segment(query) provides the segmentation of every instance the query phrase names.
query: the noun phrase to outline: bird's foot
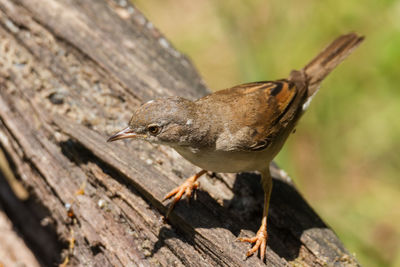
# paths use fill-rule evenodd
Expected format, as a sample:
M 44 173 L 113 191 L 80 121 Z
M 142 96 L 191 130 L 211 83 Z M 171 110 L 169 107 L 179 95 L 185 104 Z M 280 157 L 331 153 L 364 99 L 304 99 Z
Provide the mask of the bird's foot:
M 177 187 L 171 191 L 164 197 L 163 201 L 164 201 L 174 196 L 174 197 L 170 206 L 167 212 L 166 217 L 167 218 L 177 202 L 181 199 L 183 195 L 189 200 L 192 195 L 193 191 L 198 188 L 199 184 L 196 180 L 207 171 L 203 170 L 189 178 L 181 185 Z
M 256 236 L 249 238 L 244 237 L 240 238 L 238 238 L 239 241 L 253 243 L 254 245 L 251 249 L 247 251 L 246 256 L 248 257 L 252 255 L 259 250 L 261 260 L 264 261 L 265 257 L 267 240 L 268 238 L 266 226 L 262 225 L 261 226 L 256 235 Z

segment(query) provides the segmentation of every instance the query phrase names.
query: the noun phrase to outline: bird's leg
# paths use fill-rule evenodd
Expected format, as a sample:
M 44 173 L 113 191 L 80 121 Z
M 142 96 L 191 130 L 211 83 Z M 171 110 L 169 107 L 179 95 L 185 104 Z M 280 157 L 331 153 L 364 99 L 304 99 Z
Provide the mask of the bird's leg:
M 262 174 L 261 182 L 264 190 L 265 196 L 264 204 L 263 215 L 260 227 L 255 237 L 249 238 L 239 238 L 239 241 L 253 243 L 255 243 L 253 247 L 245 254 L 248 258 L 250 256 L 259 250 L 261 260 L 264 261 L 265 257 L 267 241 L 268 237 L 267 230 L 267 218 L 268 214 L 269 204 L 272 188 L 272 178 L 270 174 L 269 169 L 263 171 Z
M 185 194 L 186 198 L 190 198 L 192 194 L 193 190 L 197 189 L 199 185 L 197 181 L 198 178 L 207 172 L 206 170 L 202 170 L 186 180 L 185 182 L 171 191 L 164 197 L 163 201 L 164 201 L 174 196 L 174 198 L 167 212 L 166 217 L 167 218 L 177 202 L 181 199 L 181 197 Z

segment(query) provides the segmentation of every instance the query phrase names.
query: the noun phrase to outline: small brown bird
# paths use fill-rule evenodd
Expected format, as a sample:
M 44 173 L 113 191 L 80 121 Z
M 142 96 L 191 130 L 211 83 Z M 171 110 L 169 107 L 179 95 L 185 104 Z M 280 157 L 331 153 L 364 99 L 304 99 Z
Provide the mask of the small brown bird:
M 353 33 L 339 37 L 300 71 L 292 71 L 288 79 L 248 83 L 219 91 L 194 101 L 178 97 L 171 97 L 150 101 L 137 108 L 127 128 L 110 137 L 107 141 L 112 141 L 128 138 L 140 139 L 146 141 L 170 146 L 186 159 L 203 170 L 188 179 L 180 186 L 176 188 L 166 195 L 165 199 L 175 197 L 168 211 L 167 216 L 183 195 L 190 197 L 193 190 L 198 187 L 197 179 L 207 171 L 235 173 L 246 171 L 259 171 L 261 175 L 261 183 L 265 193 L 265 201 L 261 225 L 256 235 L 251 238 L 239 238 L 240 241 L 254 243 L 253 247 L 247 252 L 247 257 L 259 250 L 260 258 L 264 261 L 267 241 L 267 217 L 272 185 L 272 179 L 269 169 L 269 164 L 282 147 L 288 136 L 294 129 L 297 122 L 308 106 L 323 79 L 361 43 L 364 38 Z

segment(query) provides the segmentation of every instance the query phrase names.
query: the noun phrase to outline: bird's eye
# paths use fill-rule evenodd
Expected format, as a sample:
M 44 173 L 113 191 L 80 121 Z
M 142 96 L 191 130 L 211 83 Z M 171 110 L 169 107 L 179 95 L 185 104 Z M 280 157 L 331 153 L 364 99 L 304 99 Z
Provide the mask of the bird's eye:
M 160 127 L 156 125 L 149 125 L 147 128 L 147 130 L 150 134 L 155 135 L 157 135 L 160 131 Z

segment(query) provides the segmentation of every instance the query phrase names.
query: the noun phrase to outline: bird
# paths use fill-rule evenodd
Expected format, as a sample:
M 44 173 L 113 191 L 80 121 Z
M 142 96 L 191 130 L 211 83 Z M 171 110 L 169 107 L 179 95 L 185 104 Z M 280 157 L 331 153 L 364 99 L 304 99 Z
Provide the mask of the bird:
M 258 171 L 261 175 L 261 185 L 264 191 L 264 205 L 260 228 L 254 237 L 241 237 L 239 241 L 251 243 L 252 247 L 246 253 L 247 258 L 257 252 L 263 262 L 265 258 L 268 237 L 267 226 L 267 219 L 273 180 L 269 168 L 270 163 L 281 149 L 288 137 L 294 130 L 297 123 L 306 110 L 324 78 L 356 48 L 365 38 L 353 32 L 339 36 L 302 69 L 292 71 L 287 78 L 271 81 L 250 82 L 215 92 L 194 101 L 177 96 L 167 97 L 148 101 L 136 109 L 127 127 L 108 138 L 107 142 L 130 138 L 168 146 L 174 149 L 184 158 L 202 170 L 189 178 L 181 185 L 168 193 L 163 200 L 174 198 L 166 214 L 167 218 L 174 206 L 183 196 L 190 198 L 194 190 L 199 187 L 198 178 L 208 172 L 236 173 L 250 171 Z

